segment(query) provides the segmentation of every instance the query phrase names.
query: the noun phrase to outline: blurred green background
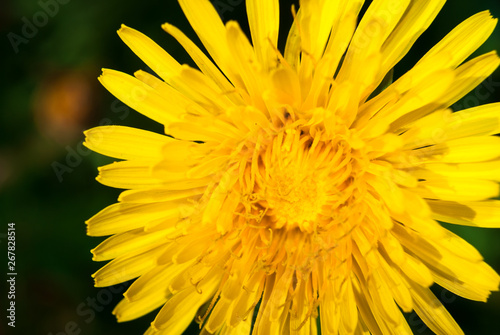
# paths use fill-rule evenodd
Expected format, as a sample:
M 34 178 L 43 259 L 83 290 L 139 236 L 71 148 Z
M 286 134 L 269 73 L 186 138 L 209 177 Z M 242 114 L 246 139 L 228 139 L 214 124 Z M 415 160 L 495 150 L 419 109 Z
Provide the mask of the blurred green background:
M 154 313 L 135 321 L 118 324 L 110 313 L 127 285 L 106 289 L 94 288 L 90 275 L 104 264 L 92 262 L 90 251 L 103 239 L 86 237 L 84 221 L 106 206 L 114 203 L 120 191 L 100 185 L 94 180 L 98 166 L 108 163 L 110 159 L 88 152 L 82 145 L 82 130 L 101 124 L 128 125 L 160 132 L 162 128 L 114 99 L 97 81 L 102 66 L 130 73 L 147 68 L 118 38 L 115 31 L 124 23 L 141 31 L 155 40 L 181 62 L 191 63 L 184 52 L 159 26 L 165 22 L 173 23 L 194 39 L 194 33 L 190 28 L 176 1 L 60 0 L 12 0 L 0 2 L 1 57 L 0 108 L 0 240 L 3 270 L 6 274 L 6 241 L 7 223 L 14 222 L 16 227 L 16 304 L 17 314 L 15 331 L 5 325 L 6 293 L 5 279 L 0 286 L 2 316 L 0 334 L 142 334 L 154 317 Z M 500 2 L 496 0 L 457 1 L 451 0 L 445 7 L 432 26 L 416 44 L 410 53 L 396 69 L 396 77 L 406 71 L 433 45 L 465 18 L 481 10 L 490 9 L 495 17 L 500 17 Z M 500 293 L 494 293 L 487 304 L 466 301 L 436 287 L 436 292 L 467 334 L 500 334 Z M 500 272 L 500 230 L 473 229 L 462 227 L 450 227 L 479 249 L 488 263 Z M 455 106 L 461 108 L 500 100 L 500 71 L 497 71 L 484 88 L 493 88 L 489 94 L 474 92 Z M 242 0 L 216 0 L 225 20 L 236 19 L 246 28 L 245 7 Z M 475 55 L 500 48 L 500 27 Z M 410 314 L 409 320 L 417 334 L 431 334 L 421 322 Z M 290 1 L 282 1 L 282 20 L 288 27 L 291 21 Z M 186 333 L 197 333 L 195 324 Z

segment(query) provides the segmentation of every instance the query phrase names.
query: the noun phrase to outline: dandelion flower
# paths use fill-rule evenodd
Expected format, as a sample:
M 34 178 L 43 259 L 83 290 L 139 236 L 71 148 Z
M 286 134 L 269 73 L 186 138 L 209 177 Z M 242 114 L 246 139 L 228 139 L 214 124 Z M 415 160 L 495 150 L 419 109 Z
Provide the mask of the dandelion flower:
M 453 112 L 448 108 L 493 73 L 500 63 L 495 51 L 464 62 L 489 36 L 497 23 L 487 11 L 472 16 L 449 33 L 411 69 L 391 84 L 389 73 L 436 17 L 445 0 L 374 0 L 358 22 L 363 0 L 301 0 L 299 9 L 291 8 L 295 18 L 282 53 L 278 50 L 279 0 L 246 0 L 251 41 L 234 21 L 223 23 L 209 0 L 178 0 L 209 56 L 175 27 L 167 23 L 162 27 L 184 47 L 199 69 L 180 64 L 148 37 L 124 25 L 117 34 L 158 76 L 140 70 L 132 76 L 106 68 L 99 80 L 110 92 L 127 105 L 164 126 L 164 135 L 124 126 L 104 126 L 87 130 L 85 146 L 97 152 L 121 160 L 99 168 L 99 183 L 124 190 L 117 203 L 102 210 L 87 222 L 89 236 L 111 236 L 92 251 L 95 261 L 112 260 L 93 275 L 98 288 L 135 279 L 114 311 L 119 321 L 130 321 L 161 307 L 146 334 L 181 334 L 195 318 L 204 334 L 361 334 L 412 334 L 403 314 L 414 311 L 436 335 L 463 334 L 460 328 L 429 288 L 435 283 L 464 298 L 485 302 L 492 291 L 498 290 L 500 278 L 472 245 L 443 227 L 440 222 L 481 227 L 500 227 L 499 185 L 500 177 L 500 136 L 500 103 Z

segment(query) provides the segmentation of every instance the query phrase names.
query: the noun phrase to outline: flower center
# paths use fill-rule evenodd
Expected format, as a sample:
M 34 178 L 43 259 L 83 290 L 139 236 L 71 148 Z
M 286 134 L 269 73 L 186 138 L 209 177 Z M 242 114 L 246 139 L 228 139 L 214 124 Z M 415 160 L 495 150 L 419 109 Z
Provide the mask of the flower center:
M 257 218 L 258 224 L 274 229 L 299 229 L 303 232 L 310 233 L 328 230 L 334 225 L 338 224 L 344 219 L 335 214 L 335 209 L 345 206 L 352 192 L 352 152 L 342 135 L 326 141 L 319 136 L 314 137 L 309 134 L 307 129 L 298 128 L 292 129 L 287 129 L 280 132 L 274 137 L 261 141 L 251 156 L 255 157 L 245 170 L 247 175 L 242 177 L 247 181 L 247 189 L 252 199 L 245 207 L 249 217 Z
M 275 224 L 275 228 L 281 228 L 285 226 L 289 228 L 299 227 L 301 231 L 309 232 L 310 233 L 314 230 L 318 217 L 327 198 L 324 181 L 318 180 L 317 176 L 312 175 L 310 171 L 306 171 L 302 169 L 294 164 L 290 165 L 281 169 L 277 169 L 270 176 L 267 187 L 265 197 L 267 199 L 268 209 L 267 215 L 270 215 L 271 219 Z

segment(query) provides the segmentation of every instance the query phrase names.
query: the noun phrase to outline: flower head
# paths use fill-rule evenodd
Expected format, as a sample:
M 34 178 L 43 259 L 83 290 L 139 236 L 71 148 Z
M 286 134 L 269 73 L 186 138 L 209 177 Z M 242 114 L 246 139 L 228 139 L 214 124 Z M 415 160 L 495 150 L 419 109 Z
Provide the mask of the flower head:
M 463 63 L 489 36 L 497 23 L 488 12 L 479 13 L 458 26 L 422 58 L 412 69 L 391 84 L 388 74 L 437 15 L 445 1 L 373 1 L 358 24 L 358 16 L 364 1 L 302 0 L 289 33 L 284 53 L 278 52 L 279 0 L 246 0 L 251 36 L 250 42 L 235 21 L 223 24 L 209 0 L 179 0 L 181 7 L 214 62 L 179 30 L 168 23 L 162 27 L 184 47 L 200 70 L 179 63 L 146 36 L 124 25 L 118 32 L 121 38 L 159 77 L 139 70 L 134 77 L 107 69 L 99 79 L 115 97 L 165 127 L 165 135 L 117 125 L 88 129 L 85 145 L 94 151 L 122 160 L 100 168 L 99 181 L 105 185 L 125 189 L 118 201 L 87 221 L 89 236 L 113 235 L 92 251 L 96 261 L 112 260 L 94 275 L 96 286 L 107 286 L 137 278 L 114 311 L 119 321 L 129 321 L 161 307 L 147 334 L 181 334 L 194 318 L 206 334 L 315 334 L 320 327 L 322 334 L 411 334 L 402 312 L 415 311 L 436 334 L 462 334 L 458 325 L 428 288 L 435 283 L 463 297 L 483 301 L 498 288 L 500 279 L 470 244 L 441 226 L 437 221 L 481 227 L 500 227 L 499 187 L 500 165 L 500 137 L 491 136 L 500 132 L 500 103 L 453 112 L 448 108 L 490 75 L 500 63 L 495 51 Z

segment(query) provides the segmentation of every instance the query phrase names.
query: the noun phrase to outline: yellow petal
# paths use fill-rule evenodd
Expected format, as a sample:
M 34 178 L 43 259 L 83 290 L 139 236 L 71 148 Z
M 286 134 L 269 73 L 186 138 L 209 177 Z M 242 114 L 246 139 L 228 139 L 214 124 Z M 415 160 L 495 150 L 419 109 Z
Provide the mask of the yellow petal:
M 439 102 L 443 102 L 444 107 L 450 106 L 459 100 L 482 82 L 496 70 L 500 64 L 500 59 L 498 56 L 496 51 L 492 51 L 492 52 L 482 55 L 468 62 L 456 69 L 455 73 L 456 79 L 452 85 L 449 88 L 448 94 L 446 94 L 437 101 Z
M 249 95 L 251 100 L 251 105 L 255 106 L 261 110 L 265 111 L 262 99 L 262 95 L 264 91 L 264 81 L 263 72 L 259 69 L 254 51 L 250 43 L 237 22 L 233 21 L 229 21 L 226 26 L 227 31 L 226 36 L 227 41 L 231 55 L 234 60 L 234 67 L 237 69 L 245 88 Z
M 222 298 L 221 297 L 215 305 L 211 313 L 205 326 L 208 332 L 214 333 L 222 327 L 225 322 L 228 313 L 228 309 L 230 308 L 232 301 Z
M 120 203 L 114 204 L 105 208 L 91 218 L 86 222 L 87 226 L 87 233 L 91 236 L 103 236 L 122 233 L 131 230 L 143 227 L 152 221 L 160 219 L 175 219 L 181 217 L 182 202 L 171 202 L 142 204 Z
M 426 162 L 459 163 L 469 163 L 489 161 L 500 157 L 500 138 L 492 136 L 480 136 L 476 137 L 470 137 L 457 139 L 438 144 L 413 151 L 412 154 L 419 160 Z
M 127 300 L 131 302 L 134 302 L 151 298 L 161 292 L 160 296 L 162 296 L 166 301 L 166 298 L 169 293 L 168 288 L 177 275 L 178 275 L 188 267 L 190 266 L 190 263 L 179 265 L 174 265 L 170 264 L 162 266 L 158 266 L 140 276 L 140 277 L 133 282 L 124 294 Z
M 406 11 L 397 26 L 385 42 L 382 48 L 383 60 L 382 68 L 384 73 L 393 68 L 410 49 L 418 38 L 429 26 L 445 4 L 445 0 L 420 0 L 418 1 L 411 1 Z
M 136 319 L 156 309 L 162 305 L 167 301 L 167 296 L 166 292 L 163 294 L 159 294 L 159 292 L 155 292 L 155 294 L 150 296 L 146 299 L 144 299 L 132 302 L 126 299 L 122 299 L 113 310 L 113 314 L 117 317 L 118 322 L 124 322 Z
M 162 246 L 149 250 L 140 254 L 122 257 L 115 259 L 107 264 L 91 276 L 94 278 L 96 287 L 102 287 L 109 286 L 124 282 L 135 278 L 152 269 L 156 266 L 156 258 L 165 250 L 165 246 Z
M 98 168 L 99 172 L 99 176 L 95 179 L 104 185 L 117 188 L 128 189 L 137 189 L 153 187 L 162 185 L 162 180 L 155 178 L 151 175 L 151 165 L 154 164 L 150 161 L 123 161 L 119 162 L 115 162 Z M 178 174 L 176 175 L 171 175 L 169 180 L 179 180 L 183 178 L 183 175 Z
M 134 230 L 114 235 L 104 241 L 91 251 L 94 256 L 93 261 L 100 261 L 112 259 L 132 252 L 136 253 L 140 253 L 153 248 L 167 242 L 167 236 L 173 232 L 166 230 L 153 233 L 147 233 L 142 230 L 144 229 L 139 228 Z
M 84 144 L 87 148 L 100 153 L 104 155 L 120 159 L 131 160 L 137 159 L 140 160 L 146 160 L 157 159 L 163 145 L 172 141 L 172 138 L 151 132 L 129 127 L 119 126 L 101 126 L 85 131 L 84 133 L 86 137 Z
M 413 172 L 414 175 L 423 179 L 431 180 L 435 179 L 448 178 L 480 179 L 500 181 L 500 160 L 494 160 L 492 161 L 473 163 L 457 163 L 453 164 L 437 163 L 431 163 L 422 165 L 422 170 L 417 170 Z
M 384 258 L 380 257 L 381 270 L 380 272 L 381 278 L 388 286 L 391 292 L 390 293 L 391 295 L 404 312 L 408 313 L 412 311 L 413 307 L 413 303 L 407 282 L 404 279 L 398 272 L 399 269 L 388 264 Z
M 477 201 L 489 199 L 499 195 L 499 186 L 497 182 L 485 180 L 469 179 L 460 179 L 444 178 L 419 182 L 419 188 L 411 190 L 425 199 L 438 199 L 452 201 Z
M 358 313 L 352 285 L 350 280 L 345 282 L 344 294 L 341 299 L 341 303 L 342 307 L 340 312 L 342 324 L 344 329 L 348 332 L 353 332 L 356 328 L 358 320 Z
M 272 72 L 271 77 L 272 86 L 271 91 L 273 95 L 273 99 L 280 104 L 288 105 L 297 108 L 300 106 L 302 100 L 299 80 L 295 72 L 289 69 L 282 68 Z
M 246 6 L 251 35 L 257 58 L 260 64 L 262 64 L 264 71 L 275 67 L 277 63 L 277 59 L 276 55 L 279 27 L 279 0 L 250 0 L 246 2 Z
M 120 37 L 130 48 L 138 56 L 156 73 L 167 82 L 169 82 L 169 78 L 177 74 L 180 70 L 181 65 L 169 54 L 148 37 L 145 35 L 135 30 L 124 25 L 123 24 L 118 33 Z
M 500 133 L 500 104 L 495 103 L 462 110 L 454 113 L 447 109 L 440 110 L 418 120 L 408 125 L 408 131 L 399 136 L 406 143 L 404 147 L 410 149 L 443 142 L 464 137 L 479 136 L 486 136 Z
M 228 138 L 228 135 L 233 135 L 230 133 L 223 133 L 219 132 L 211 127 L 207 129 L 206 125 L 202 125 L 204 123 L 199 121 L 195 123 L 191 122 L 178 122 L 172 123 L 165 127 L 165 132 L 170 135 L 177 139 L 189 141 L 218 142 L 222 142 Z
M 375 312 L 380 314 L 386 322 L 394 327 L 398 326 L 401 320 L 400 314 L 401 313 L 396 304 L 389 288 L 388 283 L 384 281 L 379 272 L 377 270 L 368 280 L 368 289 L 370 290 L 371 296 L 374 302 Z
M 459 280 L 453 276 L 435 271 L 433 274 L 434 280 L 437 284 L 451 292 L 464 298 L 470 300 L 486 302 L 491 293 L 489 289 L 482 287 L 480 287 L 474 283 L 466 283 Z
M 447 93 L 455 78 L 455 74 L 449 69 L 433 73 L 433 74 L 407 92 L 399 101 L 389 107 L 382 110 L 370 120 L 363 131 L 363 135 L 370 138 L 378 136 L 384 133 L 391 123 L 396 122 L 399 123 L 391 125 L 390 129 L 396 129 L 400 126 L 418 119 L 418 115 L 411 114 L 411 112 L 429 113 L 438 106 L 436 103 L 443 95 Z M 424 110 L 422 111 L 425 107 L 430 108 L 428 112 Z M 406 116 L 406 120 L 402 118 Z
M 459 335 L 464 333 L 445 308 L 430 290 L 410 281 L 412 295 L 415 303 L 415 311 L 419 316 L 432 331 L 439 335 L 445 335 L 454 334 Z
M 493 200 L 474 202 L 462 202 L 431 200 L 427 200 L 428 203 L 433 212 L 432 217 L 437 220 L 461 225 L 481 227 L 494 228 L 500 228 L 500 201 Z
M 103 69 L 103 73 L 99 78 L 100 82 L 115 96 L 129 106 L 148 117 L 160 123 L 167 124 L 177 120 L 180 115 L 186 111 L 165 107 L 170 106 L 167 99 L 159 94 L 149 86 L 137 79 L 133 77 L 118 71 Z
M 370 5 L 358 26 L 352 40 L 348 50 L 343 64 L 337 78 L 339 82 L 346 80 L 355 80 L 363 77 L 364 73 L 364 61 L 375 54 L 380 52 L 383 44 L 398 23 L 411 1 L 399 1 L 395 3 L 388 0 L 379 0 L 374 2 Z M 373 84 L 373 89 L 381 82 L 386 73 L 375 73 L 373 81 L 368 84 Z
M 387 176 L 379 177 L 378 175 L 373 177 L 366 181 L 375 191 L 382 199 L 388 207 L 391 212 L 402 212 L 404 209 L 403 197 L 401 189 Z
M 250 335 L 250 334 L 252 327 L 252 322 L 253 318 L 254 310 L 251 310 L 247 317 L 242 321 L 240 322 L 234 327 L 224 325 L 223 329 L 222 329 L 221 333 L 227 335 Z
M 178 119 L 181 119 L 181 115 L 208 116 L 212 115 L 208 108 L 213 108 L 213 106 L 209 105 L 202 106 L 199 97 L 200 95 L 191 88 L 188 83 L 183 82 L 180 76 L 182 69 L 180 66 L 178 73 L 174 76 L 173 76 L 170 84 L 167 83 L 155 76 L 141 70 L 135 72 L 134 76 L 141 81 L 155 90 L 159 94 L 164 97 L 168 97 L 169 107 L 173 110 L 177 111 Z M 174 84 L 176 88 L 172 87 L 171 84 Z
M 221 37 L 226 35 L 226 30 L 217 12 L 209 0 L 198 0 L 194 1 L 186 0 L 179 0 L 179 3 L 184 13 L 203 44 L 216 63 L 233 84 L 237 86 L 238 80 L 234 80 L 237 72 L 233 71 L 232 61 L 228 44 L 225 39 Z
M 339 0 L 333 1 L 323 1 L 324 6 L 330 10 L 320 14 L 321 16 L 325 18 L 325 24 L 320 28 L 320 26 L 315 24 L 314 19 L 310 24 L 318 27 L 317 29 L 324 29 L 328 26 L 329 18 L 328 20 L 329 15 L 334 15 L 334 17 L 330 34 L 325 50 L 323 58 L 327 56 L 331 58 L 331 65 L 328 70 L 317 74 L 319 76 L 323 76 L 327 78 L 333 78 L 341 61 L 343 55 L 348 48 L 357 26 L 358 20 L 358 15 L 363 5 L 364 0 L 345 1 Z M 321 50 L 321 43 L 317 43 L 320 47 L 316 49 Z M 318 36 L 323 36 L 324 32 L 318 34 Z M 324 61 L 321 58 L 319 62 Z M 336 5 L 337 9 L 333 9 Z
M 214 294 L 219 281 L 219 273 L 214 272 L 208 276 L 206 280 L 205 280 L 196 287 L 189 284 L 189 287 L 173 295 L 162 308 L 156 317 L 152 324 L 153 328 L 157 330 L 161 330 L 169 334 L 181 334 L 189 325 L 195 316 L 199 307 L 205 303 Z
M 497 19 L 493 19 L 489 11 L 483 11 L 469 18 L 456 27 L 424 56 L 416 66 L 415 72 L 428 66 L 432 66 L 432 59 L 437 55 L 446 55 L 448 58 L 447 62 L 451 68 L 457 66 L 473 53 L 476 49 L 484 43 L 493 31 L 497 23 Z M 470 32 L 474 32 L 472 35 Z
M 454 278 L 459 282 L 470 284 L 482 289 L 491 291 L 498 290 L 498 286 L 500 282 L 500 276 L 485 263 L 481 261 L 481 257 L 471 246 L 456 239 L 452 242 L 436 240 L 425 238 L 425 234 L 418 234 L 407 229 L 403 232 L 396 229 L 395 232 L 402 242 L 402 244 L 418 257 L 413 259 L 421 263 L 423 267 L 432 272 L 427 271 L 430 278 L 430 283 L 432 283 L 432 278 L 431 273 L 436 273 Z M 413 276 L 406 272 L 404 266 L 400 267 L 406 275 L 421 286 L 430 286 L 418 281 L 419 275 Z M 472 255 L 463 257 L 465 254 L 472 250 Z M 419 273 L 424 273 L 420 270 Z
M 215 65 L 212 62 L 183 32 L 171 24 L 166 23 L 161 26 L 162 28 L 179 42 L 188 53 L 201 71 L 213 80 L 223 92 L 230 92 L 234 90 L 234 88 L 231 84 Z M 241 99 L 238 99 L 238 95 L 232 94 L 228 97 L 235 102 L 242 103 Z
M 118 199 L 120 202 L 139 203 L 165 202 L 169 201 L 176 200 L 198 196 L 204 193 L 205 189 L 203 188 L 197 188 L 177 191 L 168 189 L 156 188 L 157 189 L 135 190 L 128 190 L 121 193 Z

